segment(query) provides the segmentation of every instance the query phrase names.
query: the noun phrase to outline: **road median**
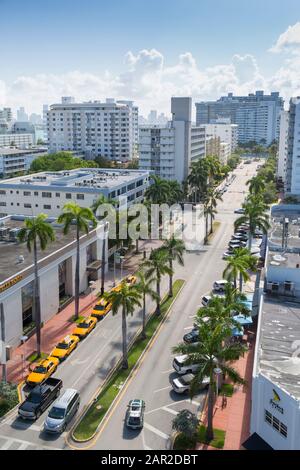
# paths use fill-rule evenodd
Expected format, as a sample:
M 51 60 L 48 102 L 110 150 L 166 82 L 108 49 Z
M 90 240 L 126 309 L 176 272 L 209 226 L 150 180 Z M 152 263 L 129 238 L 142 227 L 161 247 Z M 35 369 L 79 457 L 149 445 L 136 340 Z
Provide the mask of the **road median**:
M 146 327 L 146 340 L 140 337 L 141 330 L 138 331 L 129 348 L 128 355 L 129 368 L 124 371 L 121 367 L 121 358 L 116 367 L 108 377 L 80 418 L 75 425 L 71 434 L 72 439 L 76 442 L 83 443 L 92 439 L 96 434 L 118 396 L 138 366 L 140 361 L 148 349 L 163 323 L 167 318 L 171 308 L 177 297 L 184 285 L 185 280 L 176 280 L 173 285 L 173 291 L 174 293 L 172 297 L 165 296 L 161 305 L 161 314 L 158 318 L 153 312 L 149 317 Z

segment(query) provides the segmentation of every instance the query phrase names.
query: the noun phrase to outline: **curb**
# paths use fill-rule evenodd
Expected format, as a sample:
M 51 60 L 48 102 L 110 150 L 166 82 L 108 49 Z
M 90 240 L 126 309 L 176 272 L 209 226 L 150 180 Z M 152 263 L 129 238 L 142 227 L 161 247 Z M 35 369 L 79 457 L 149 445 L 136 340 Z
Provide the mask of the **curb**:
M 93 435 L 86 439 L 82 440 L 77 439 L 73 436 L 73 432 L 76 427 L 84 417 L 94 402 L 101 393 L 105 387 L 108 383 L 113 374 L 117 371 L 122 362 L 122 357 L 108 375 L 105 381 L 93 396 L 89 403 L 83 411 L 81 415 L 77 420 L 72 428 L 66 437 L 66 441 L 69 446 L 68 438 L 70 436 L 72 440 L 76 443 L 82 444 L 91 441 L 97 434 L 101 426 L 106 419 L 119 395 L 132 377 L 132 376 L 140 364 L 142 359 L 150 347 L 154 339 L 158 334 L 160 329 L 167 319 L 174 304 L 185 285 L 185 279 L 176 296 L 173 300 L 163 318 L 162 318 L 155 331 L 136 363 L 123 384 L 122 388 L 116 396 L 107 411 L 98 425 Z M 141 327 L 136 334 L 130 342 L 130 347 L 127 349 L 130 349 L 142 331 Z M 155 313 L 154 311 L 148 318 L 148 322 Z M 80 446 L 76 448 L 80 450 Z

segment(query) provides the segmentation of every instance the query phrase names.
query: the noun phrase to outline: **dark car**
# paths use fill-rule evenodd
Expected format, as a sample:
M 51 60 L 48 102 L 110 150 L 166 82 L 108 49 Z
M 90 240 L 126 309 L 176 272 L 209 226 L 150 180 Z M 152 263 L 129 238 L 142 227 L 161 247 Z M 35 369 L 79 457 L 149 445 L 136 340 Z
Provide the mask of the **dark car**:
M 190 331 L 190 332 L 185 334 L 183 337 L 183 341 L 188 344 L 195 343 L 199 341 L 199 332 L 198 328 L 195 328 Z
M 35 420 L 39 418 L 40 416 L 59 395 L 62 387 L 62 380 L 50 377 L 42 384 L 35 386 L 33 390 L 29 394 L 23 403 L 19 406 L 18 410 L 18 414 L 21 418 L 26 419 Z

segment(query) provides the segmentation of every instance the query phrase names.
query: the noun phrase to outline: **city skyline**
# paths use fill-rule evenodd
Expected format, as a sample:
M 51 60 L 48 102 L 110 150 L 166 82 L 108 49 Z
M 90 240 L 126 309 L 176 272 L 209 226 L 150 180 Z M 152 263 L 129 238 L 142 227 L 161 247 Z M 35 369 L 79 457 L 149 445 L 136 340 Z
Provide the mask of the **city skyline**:
M 295 0 L 287 0 L 283 12 L 279 1 L 265 1 L 263 5 L 256 0 L 240 9 L 237 0 L 218 2 L 218 16 L 213 15 L 215 7 L 205 0 L 200 4 L 194 0 L 184 2 L 166 0 L 163 5 L 155 0 L 146 11 L 138 7 L 136 0 L 121 2 L 117 0 L 108 5 L 101 1 L 88 0 L 83 10 L 79 1 L 52 2 L 40 9 L 35 0 L 26 3 L 1 0 L 0 38 L 2 59 L 6 66 L 0 72 L 0 106 L 11 106 L 14 112 L 23 105 L 29 114 L 42 112 L 42 104 L 59 102 L 62 95 L 74 95 L 77 101 L 90 100 L 102 100 L 108 97 L 134 100 L 139 107 L 141 115 L 147 115 L 151 109 L 167 113 L 170 96 L 190 96 L 195 100 L 215 99 L 229 92 L 236 94 L 247 94 L 256 90 L 277 91 L 288 101 L 289 97 L 300 94 L 300 80 L 297 71 L 300 64 L 300 35 L 299 6 Z M 14 36 L 10 38 L 9 48 L 5 46 L 4 38 L 8 37 L 13 13 Z

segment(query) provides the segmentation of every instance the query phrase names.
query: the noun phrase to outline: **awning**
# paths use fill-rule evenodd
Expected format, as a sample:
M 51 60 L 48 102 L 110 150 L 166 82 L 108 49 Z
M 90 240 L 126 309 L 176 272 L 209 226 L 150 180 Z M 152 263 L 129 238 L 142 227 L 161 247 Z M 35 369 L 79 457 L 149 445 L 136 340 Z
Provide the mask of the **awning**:
M 245 316 L 241 314 L 237 315 L 232 318 L 239 323 L 241 325 L 248 325 L 253 323 L 253 321 L 251 316 Z
M 101 268 L 102 262 L 100 260 L 96 260 L 94 261 L 88 265 L 87 264 L 86 270 L 89 272 L 93 272 L 97 271 Z
M 253 433 L 242 445 L 242 447 L 246 450 L 273 450 L 273 448 L 264 440 L 256 433 Z

